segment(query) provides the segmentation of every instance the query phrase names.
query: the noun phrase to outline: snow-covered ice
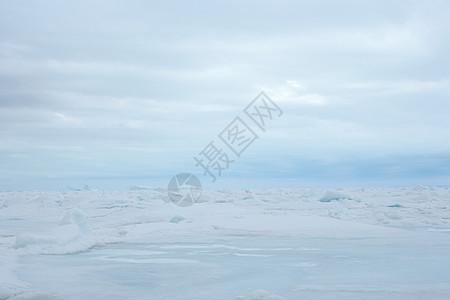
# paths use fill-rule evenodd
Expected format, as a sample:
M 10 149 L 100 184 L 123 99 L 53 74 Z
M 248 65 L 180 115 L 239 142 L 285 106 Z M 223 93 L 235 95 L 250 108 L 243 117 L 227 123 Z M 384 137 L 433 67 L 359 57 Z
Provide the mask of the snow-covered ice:
M 200 202 L 190 207 L 177 207 L 168 200 L 165 189 L 134 188 L 124 191 L 4 192 L 0 193 L 0 299 L 246 299 L 450 299 L 450 188 L 417 186 L 405 188 L 287 189 L 257 190 L 205 190 Z

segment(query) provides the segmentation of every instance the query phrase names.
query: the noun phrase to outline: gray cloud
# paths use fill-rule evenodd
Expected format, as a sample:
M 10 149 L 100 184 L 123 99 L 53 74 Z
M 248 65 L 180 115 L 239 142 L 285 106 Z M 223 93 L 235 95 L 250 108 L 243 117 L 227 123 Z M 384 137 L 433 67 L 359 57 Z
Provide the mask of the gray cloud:
M 318 180 L 329 172 L 322 165 L 334 168 L 345 163 L 348 171 L 341 176 L 350 183 L 364 176 L 377 182 L 379 177 L 363 172 L 366 160 L 374 163 L 369 167 L 402 164 L 395 182 L 401 182 L 408 170 L 417 178 L 442 184 L 442 171 L 432 174 L 433 166 L 449 163 L 446 154 L 450 149 L 449 96 L 450 92 L 449 59 L 449 4 L 444 1 L 265 1 L 197 2 L 115 1 L 50 1 L 28 2 L 19 0 L 0 2 L 0 155 L 2 187 L 28 188 L 33 180 L 45 187 L 45 178 L 72 180 L 111 178 L 164 178 L 178 171 L 196 171 L 192 158 L 230 122 L 261 90 L 265 90 L 285 110 L 285 115 L 274 123 L 249 152 L 234 168 L 246 168 L 241 175 L 238 170 L 230 171 L 229 176 L 258 177 L 267 165 L 273 178 L 290 176 L 304 178 L 311 174 Z M 407 169 L 411 159 L 434 162 L 427 167 Z M 299 172 L 291 172 L 291 165 L 298 165 Z M 302 172 L 301 164 L 311 166 Z M 395 178 L 395 171 L 385 174 Z M 389 168 L 379 167 L 380 174 Z M 413 183 L 405 178 L 404 184 Z

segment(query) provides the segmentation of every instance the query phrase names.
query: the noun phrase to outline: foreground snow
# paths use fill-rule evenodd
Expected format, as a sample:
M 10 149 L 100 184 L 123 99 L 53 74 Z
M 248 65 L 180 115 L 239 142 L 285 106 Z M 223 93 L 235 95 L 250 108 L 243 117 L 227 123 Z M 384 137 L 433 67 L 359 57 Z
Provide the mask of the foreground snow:
M 183 209 L 169 203 L 164 189 L 135 190 L 110 192 L 75 191 L 65 192 L 0 192 L 0 299 L 300 299 L 382 299 L 450 299 L 450 207 L 450 188 L 419 187 L 410 188 L 239 190 L 204 191 L 201 203 Z

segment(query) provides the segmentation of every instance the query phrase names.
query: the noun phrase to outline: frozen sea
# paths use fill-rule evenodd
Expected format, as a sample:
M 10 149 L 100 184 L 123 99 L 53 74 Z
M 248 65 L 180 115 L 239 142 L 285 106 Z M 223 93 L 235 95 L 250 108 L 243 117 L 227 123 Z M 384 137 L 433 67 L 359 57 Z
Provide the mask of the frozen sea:
M 0 299 L 241 299 L 450 299 L 450 188 L 418 186 L 405 188 L 282 189 L 262 190 L 205 190 L 200 203 L 184 208 L 173 205 L 168 199 L 164 189 L 133 189 L 128 191 L 0 192 Z

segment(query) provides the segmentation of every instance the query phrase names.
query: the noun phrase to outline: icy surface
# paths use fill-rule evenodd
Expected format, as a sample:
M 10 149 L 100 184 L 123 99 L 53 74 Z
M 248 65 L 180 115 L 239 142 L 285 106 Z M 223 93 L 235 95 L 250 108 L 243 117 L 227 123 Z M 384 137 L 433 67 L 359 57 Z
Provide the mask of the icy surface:
M 202 202 L 190 207 L 180 208 L 169 202 L 164 189 L 133 188 L 128 191 L 107 192 L 86 190 L 61 192 L 0 192 L 0 299 L 306 299 L 450 299 L 450 189 L 418 186 L 409 188 L 239 190 L 203 191 Z

